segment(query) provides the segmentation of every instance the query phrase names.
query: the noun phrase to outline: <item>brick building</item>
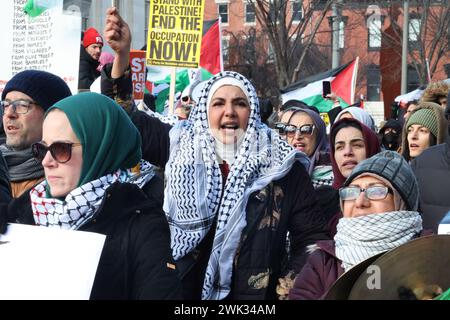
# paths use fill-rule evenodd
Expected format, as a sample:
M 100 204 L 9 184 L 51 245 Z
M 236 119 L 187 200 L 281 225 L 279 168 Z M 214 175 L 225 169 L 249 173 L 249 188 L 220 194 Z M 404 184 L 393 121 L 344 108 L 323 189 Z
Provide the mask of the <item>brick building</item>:
M 343 1 L 340 12 L 341 19 L 339 31 L 340 65 L 360 56 L 360 65 L 357 86 L 357 97 L 363 95 L 366 101 L 384 101 L 384 111 L 387 118 L 390 114 L 390 105 L 394 98 L 400 94 L 401 74 L 401 30 L 403 23 L 403 6 L 400 0 L 395 6 L 389 1 Z M 245 41 L 245 34 L 253 27 L 257 33 L 265 34 L 255 16 L 255 5 L 245 0 L 206 0 L 205 13 L 205 19 L 211 19 L 220 14 L 222 21 L 222 27 L 225 69 L 239 69 L 240 53 L 239 48 L 233 52 L 233 41 L 240 32 Z M 322 71 L 331 68 L 332 18 L 332 13 L 329 9 L 325 18 L 322 22 L 316 35 L 314 42 L 322 54 L 321 59 L 317 59 L 317 63 L 322 62 L 318 70 Z M 410 1 L 409 28 L 409 40 L 410 54 L 418 58 L 419 53 L 415 44 L 419 39 L 418 33 L 421 23 L 421 9 L 417 1 Z M 432 81 L 442 80 L 450 77 L 450 56 L 448 52 L 449 32 L 447 21 L 447 27 L 442 38 L 447 44 L 447 48 L 432 74 Z M 422 84 L 426 84 L 414 67 L 414 62 L 410 56 L 408 71 L 408 91 L 413 90 Z M 302 8 L 308 8 L 308 1 L 294 0 L 288 0 L 288 14 L 295 16 L 294 23 L 296 19 L 302 19 L 303 12 Z M 448 10 L 448 1 L 432 1 L 430 12 L 437 14 L 443 14 L 439 10 Z M 258 43 L 260 50 L 265 50 L 269 58 L 265 63 L 274 63 L 270 59 L 270 45 L 267 37 L 259 37 L 266 43 Z M 430 46 L 435 36 L 432 29 L 425 41 L 425 48 Z M 321 5 L 313 15 L 312 21 L 320 15 Z M 325 5 L 326 1 L 317 0 Z
M 361 94 L 370 102 L 384 101 L 385 114 L 389 116 L 390 104 L 396 96 L 400 94 L 401 70 L 401 30 L 403 22 L 403 1 L 397 0 L 385 1 L 335 0 L 342 3 L 340 13 L 341 19 L 339 32 L 340 36 L 340 64 L 344 64 L 357 56 L 361 57 L 357 87 L 357 99 Z M 279 89 L 276 84 L 273 53 L 266 34 L 256 19 L 254 0 L 205 0 L 205 8 L 204 19 L 209 20 L 222 17 L 222 37 L 225 68 L 241 72 L 250 78 L 259 80 L 257 87 L 263 96 L 272 95 Z M 410 0 L 409 31 L 410 45 L 414 56 L 418 56 L 420 52 L 415 45 L 418 39 L 417 31 L 423 22 L 421 2 L 431 3 L 431 11 L 437 15 L 447 17 L 443 24 L 447 26 L 439 36 L 433 28 L 427 28 L 426 50 L 432 47 L 434 38 L 439 37 L 439 43 L 444 42 L 448 45 L 442 52 L 443 56 L 432 73 L 432 81 L 450 78 L 450 57 L 448 49 L 449 37 L 448 22 L 450 18 L 449 0 L 418 1 Z M 332 13 L 329 9 L 314 39 L 314 49 L 299 74 L 299 78 L 323 71 L 331 68 Z M 133 48 L 141 48 L 146 42 L 149 0 L 116 0 L 121 13 L 132 29 L 133 35 Z M 104 13 L 112 2 L 105 0 L 64 0 L 64 9 L 74 8 L 81 12 L 83 24 L 82 29 L 93 26 L 100 30 L 104 28 Z M 320 16 L 327 0 L 266 0 L 266 3 L 280 3 L 287 2 L 287 19 L 293 18 L 292 29 L 301 22 L 312 3 L 319 6 L 309 21 L 305 34 L 311 33 L 314 23 Z M 408 92 L 427 82 L 416 71 L 413 61 L 410 57 L 408 73 Z M 295 60 L 298 56 L 291 56 L 289 60 Z M 439 10 L 446 10 L 443 15 Z

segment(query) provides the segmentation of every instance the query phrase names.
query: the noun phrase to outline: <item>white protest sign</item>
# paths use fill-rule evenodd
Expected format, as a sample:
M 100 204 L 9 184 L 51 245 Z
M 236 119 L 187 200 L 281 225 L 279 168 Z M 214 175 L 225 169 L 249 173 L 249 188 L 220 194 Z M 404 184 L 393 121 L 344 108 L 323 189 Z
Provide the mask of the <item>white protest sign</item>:
M 27 0 L 0 1 L 0 21 L 2 21 L 2 31 L 0 37 L 2 48 L 0 54 L 0 94 L 8 80 L 21 71 L 31 69 L 44 70 L 55 74 L 64 79 L 73 93 L 77 94 L 81 27 L 81 17 L 76 14 L 63 14 L 62 5 L 62 0 L 57 1 L 58 5 L 45 11 L 39 16 L 32 18 L 25 14 L 23 10 Z
M 16 224 L 9 224 L 6 235 L 0 235 L 0 300 L 13 299 L 26 300 L 30 299 L 47 300 L 76 300 L 89 299 L 94 279 L 106 236 L 95 233 Z

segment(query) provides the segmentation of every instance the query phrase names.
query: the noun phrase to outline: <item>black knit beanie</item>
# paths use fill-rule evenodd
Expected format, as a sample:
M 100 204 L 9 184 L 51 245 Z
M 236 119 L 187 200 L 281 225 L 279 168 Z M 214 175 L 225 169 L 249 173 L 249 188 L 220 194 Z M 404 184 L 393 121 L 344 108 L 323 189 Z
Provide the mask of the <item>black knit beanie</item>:
M 25 70 L 15 75 L 12 79 L 8 81 L 2 93 L 2 100 L 4 100 L 8 92 L 15 91 L 21 92 L 31 97 L 36 103 L 42 107 L 45 111 L 59 101 L 71 95 L 71 91 L 65 82 L 59 77 L 49 72 L 37 70 Z

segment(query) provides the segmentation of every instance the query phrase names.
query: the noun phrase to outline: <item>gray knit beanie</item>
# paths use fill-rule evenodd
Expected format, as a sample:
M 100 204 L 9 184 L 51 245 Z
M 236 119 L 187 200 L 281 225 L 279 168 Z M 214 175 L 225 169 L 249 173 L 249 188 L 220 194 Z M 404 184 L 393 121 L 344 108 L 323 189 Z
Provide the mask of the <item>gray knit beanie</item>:
M 410 166 L 401 155 L 393 151 L 383 151 L 361 162 L 354 168 L 349 177 L 345 181 L 344 186 L 348 186 L 355 178 L 365 173 L 370 173 L 375 174 L 389 181 L 398 192 L 405 203 L 408 210 L 416 211 L 418 208 L 418 184 L 414 174 Z
M 407 128 L 414 124 L 418 124 L 425 127 L 429 129 L 432 134 L 436 137 L 438 137 L 438 133 L 439 129 L 438 124 L 439 126 L 437 117 L 433 111 L 434 110 L 428 109 L 419 109 L 410 116 L 407 122 Z

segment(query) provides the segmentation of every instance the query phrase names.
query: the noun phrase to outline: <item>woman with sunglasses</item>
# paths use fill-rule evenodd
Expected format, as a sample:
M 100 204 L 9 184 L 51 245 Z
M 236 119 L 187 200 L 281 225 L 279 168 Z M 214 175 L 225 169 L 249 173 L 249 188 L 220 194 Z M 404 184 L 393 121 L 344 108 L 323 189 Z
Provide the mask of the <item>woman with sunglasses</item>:
M 310 175 L 315 188 L 325 185 L 331 185 L 333 181 L 332 169 L 329 154 L 329 146 L 326 135 L 326 125 L 318 113 L 312 110 L 305 108 L 291 107 L 284 111 L 279 122 L 275 126 L 281 136 L 285 138 L 287 142 L 297 150 L 305 153 L 311 161 L 308 171 Z
M 38 225 L 48 227 L 101 233 L 107 235 L 91 293 L 91 299 L 157 299 L 180 298 L 180 287 L 170 250 L 169 228 L 159 201 L 143 190 L 155 183 L 152 166 L 141 159 L 141 137 L 125 112 L 111 99 L 95 93 L 82 93 L 59 101 L 46 112 L 43 127 L 43 140 L 31 146 L 34 156 L 43 164 L 46 179 L 15 200 L 7 207 L 1 207 L 0 214 L 10 222 Z
M 421 235 L 430 234 L 422 231 L 422 220 L 418 210 L 418 186 L 415 176 L 407 162 L 398 153 L 391 151 L 384 151 L 363 161 L 356 166 L 339 191 L 343 216 L 339 221 L 336 234 L 333 241 L 317 241 L 318 249 L 309 258 L 307 263 L 295 280 L 294 286 L 289 295 L 290 299 L 310 300 L 323 298 L 336 280 L 344 273 L 359 263 L 378 254 L 395 248 Z

